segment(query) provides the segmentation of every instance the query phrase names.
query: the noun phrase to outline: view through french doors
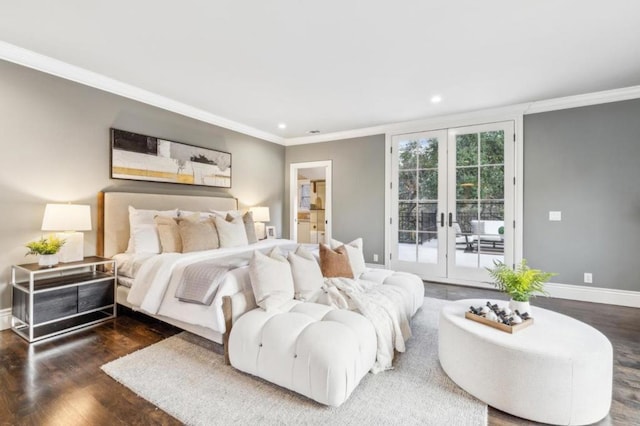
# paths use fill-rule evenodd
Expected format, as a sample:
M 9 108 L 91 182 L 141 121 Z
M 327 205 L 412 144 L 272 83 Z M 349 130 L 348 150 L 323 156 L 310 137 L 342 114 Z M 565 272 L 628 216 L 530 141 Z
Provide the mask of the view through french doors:
M 512 264 L 514 249 L 514 205 L 515 183 L 514 123 L 504 122 L 393 136 L 392 140 L 391 229 L 391 268 L 415 273 L 426 279 L 444 278 L 471 281 L 485 281 L 489 279 L 485 268 L 493 266 L 494 259 Z

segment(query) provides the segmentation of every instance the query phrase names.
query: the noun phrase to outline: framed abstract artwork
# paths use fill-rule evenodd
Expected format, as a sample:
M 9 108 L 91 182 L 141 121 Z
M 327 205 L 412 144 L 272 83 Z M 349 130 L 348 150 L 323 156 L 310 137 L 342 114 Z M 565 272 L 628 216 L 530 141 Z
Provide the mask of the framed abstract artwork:
M 112 128 L 111 133 L 111 178 L 118 179 L 161 182 L 227 188 L 231 188 L 231 172 L 232 162 L 230 153 L 190 145 L 182 143 Z

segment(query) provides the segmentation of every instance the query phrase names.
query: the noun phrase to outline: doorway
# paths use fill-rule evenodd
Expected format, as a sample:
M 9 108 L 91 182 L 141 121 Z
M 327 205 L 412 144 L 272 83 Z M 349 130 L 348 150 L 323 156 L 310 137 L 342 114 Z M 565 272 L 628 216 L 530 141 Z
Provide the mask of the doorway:
M 515 153 L 514 122 L 503 122 L 392 136 L 391 157 L 391 268 L 412 272 L 426 279 L 444 278 L 471 281 L 485 281 L 489 279 L 486 269 L 498 261 L 510 264 L 514 258 Z
M 331 171 L 332 161 L 324 161 L 297 163 L 290 164 L 290 233 L 291 239 L 299 243 L 327 243 L 331 237 Z

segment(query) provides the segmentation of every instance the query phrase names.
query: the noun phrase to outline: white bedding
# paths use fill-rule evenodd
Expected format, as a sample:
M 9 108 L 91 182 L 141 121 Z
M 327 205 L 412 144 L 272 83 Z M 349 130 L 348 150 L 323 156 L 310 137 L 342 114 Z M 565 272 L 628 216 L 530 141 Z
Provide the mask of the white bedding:
M 126 301 L 135 309 L 154 315 L 161 315 L 190 324 L 201 326 L 222 333 L 226 332 L 222 304 L 222 297 L 252 289 L 247 266 L 239 267 L 228 272 L 219 286 L 211 306 L 182 302 L 174 296 L 180 281 L 181 274 L 185 267 L 196 262 L 209 259 L 225 259 L 225 262 L 234 262 L 234 255 L 239 264 L 243 262 L 237 256 L 259 250 L 265 250 L 278 245 L 286 249 L 293 249 L 297 246 L 292 240 L 268 239 L 243 247 L 226 248 L 188 253 L 167 253 L 149 256 L 145 255 L 119 255 L 113 256 L 123 262 L 126 271 L 135 276 Z M 119 262 L 119 272 L 121 267 Z

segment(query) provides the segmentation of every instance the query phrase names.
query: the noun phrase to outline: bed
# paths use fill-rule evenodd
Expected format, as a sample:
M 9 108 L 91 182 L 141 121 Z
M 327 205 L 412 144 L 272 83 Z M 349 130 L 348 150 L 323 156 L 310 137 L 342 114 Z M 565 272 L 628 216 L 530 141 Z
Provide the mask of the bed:
M 102 192 L 98 198 L 99 221 L 97 253 L 102 256 L 116 259 L 120 265 L 116 296 L 118 304 L 158 319 L 218 343 L 224 344 L 229 321 L 233 316 L 231 299 L 225 307 L 222 299 L 236 295 L 237 308 L 252 303 L 251 287 L 246 266 L 242 266 L 254 250 L 267 250 L 275 246 L 290 247 L 293 241 L 278 239 L 263 240 L 243 247 L 223 248 L 192 253 L 146 254 L 126 253 L 130 243 L 129 206 L 139 209 L 163 211 L 169 209 L 194 212 L 225 211 L 237 211 L 238 205 L 236 198 L 213 196 L 164 195 L 156 194 L 118 192 Z M 210 306 L 184 302 L 174 297 L 179 274 L 172 274 L 188 265 L 206 259 L 235 259 L 238 266 L 231 268 L 220 284 Z M 150 282 L 155 275 L 157 281 L 164 276 L 165 280 L 150 297 L 132 297 L 132 285 L 138 274 L 146 272 Z M 165 270 L 164 274 L 152 274 L 148 271 L 154 262 Z

